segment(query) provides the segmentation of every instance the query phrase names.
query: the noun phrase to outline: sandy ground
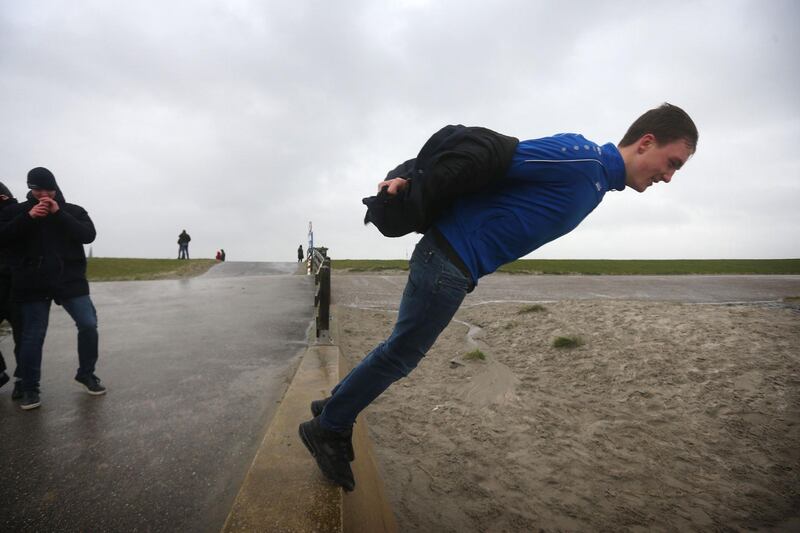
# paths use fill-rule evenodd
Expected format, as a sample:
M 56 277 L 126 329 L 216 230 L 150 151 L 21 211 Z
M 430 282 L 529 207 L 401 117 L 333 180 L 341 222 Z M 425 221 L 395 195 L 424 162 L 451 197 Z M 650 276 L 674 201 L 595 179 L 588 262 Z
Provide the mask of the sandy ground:
M 527 306 L 519 303 L 485 303 L 462 308 L 425 359 L 410 377 L 395 384 L 365 412 L 384 479 L 401 531 L 441 532 L 558 531 L 709 531 L 751 529 L 800 530 L 800 311 L 780 306 L 738 305 L 729 306 L 597 300 L 548 302 L 542 312 L 520 312 Z M 346 295 L 339 294 L 340 346 L 352 365 L 390 333 L 396 313 L 392 310 L 348 308 Z M 552 340 L 561 335 L 579 335 L 585 344 L 573 349 L 554 349 Z M 466 361 L 462 356 L 477 346 L 488 356 L 485 361 Z

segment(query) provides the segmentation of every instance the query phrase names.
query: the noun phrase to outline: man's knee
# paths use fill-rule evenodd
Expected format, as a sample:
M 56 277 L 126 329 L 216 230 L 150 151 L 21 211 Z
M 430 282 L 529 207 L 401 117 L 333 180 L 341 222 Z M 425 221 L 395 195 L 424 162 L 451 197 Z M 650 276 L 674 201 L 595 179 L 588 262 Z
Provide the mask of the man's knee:
M 77 329 L 81 332 L 96 330 L 97 328 L 97 321 L 95 317 L 81 317 L 80 320 L 76 320 Z
M 85 331 L 96 330 L 98 325 L 97 318 L 94 308 L 90 304 L 88 308 L 77 314 L 74 317 L 77 329 L 80 331 Z
M 68 308 L 69 313 L 72 317 L 79 331 L 85 331 L 97 329 L 97 315 L 93 304 L 88 296 L 80 297 L 65 303 L 65 308 Z

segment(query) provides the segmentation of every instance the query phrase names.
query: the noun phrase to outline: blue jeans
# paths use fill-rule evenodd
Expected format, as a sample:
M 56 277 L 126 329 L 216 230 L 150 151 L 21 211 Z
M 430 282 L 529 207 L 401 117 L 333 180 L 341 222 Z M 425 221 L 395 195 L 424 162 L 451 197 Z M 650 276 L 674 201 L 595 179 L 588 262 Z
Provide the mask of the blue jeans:
M 22 331 L 19 352 L 19 361 L 22 368 L 21 374 L 23 390 L 38 390 L 41 373 L 42 350 L 49 322 L 49 315 L 52 299 L 19 303 L 19 310 L 22 322 Z M 85 295 L 61 301 L 62 306 L 75 322 L 78 330 L 78 344 L 79 366 L 76 377 L 85 377 L 93 374 L 98 356 L 98 338 L 96 310 L 89 296 Z
M 178 259 L 189 259 L 188 246 L 188 244 L 180 244 L 179 246 L 179 250 Z
M 415 368 L 456 313 L 472 282 L 449 261 L 430 236 L 426 234 L 418 243 L 411 258 L 409 277 L 401 300 L 397 321 L 389 338 L 376 347 L 334 388 L 331 398 L 320 416 L 320 423 L 324 428 L 335 431 L 344 431 L 352 427 L 358 414 L 394 382 L 406 376 Z

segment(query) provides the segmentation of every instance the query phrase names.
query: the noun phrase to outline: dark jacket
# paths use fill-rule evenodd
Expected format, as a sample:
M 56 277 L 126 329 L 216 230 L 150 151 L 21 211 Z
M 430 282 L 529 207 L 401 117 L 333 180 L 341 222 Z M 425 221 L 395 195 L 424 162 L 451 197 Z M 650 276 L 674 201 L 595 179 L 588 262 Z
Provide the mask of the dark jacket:
M 0 246 L 0 283 L 4 286 L 10 283 L 11 273 L 9 265 L 10 257 L 10 252 L 7 245 Z M 7 198 L 9 199 L 0 202 L 0 213 L 11 207 L 18 205 L 18 201 L 12 197 Z M 0 300 L 4 294 L 5 295 L 4 291 L 0 289 Z
M 89 294 L 89 286 L 86 277 L 86 260 L 83 245 L 95 241 L 96 231 L 88 213 L 78 205 L 66 203 L 59 189 L 55 199 L 60 208 L 58 212 L 39 219 L 30 218 L 28 212 L 39 202 L 29 193 L 25 202 L 7 208 L 0 212 L 0 246 L 8 246 L 9 262 L 12 272 L 12 295 L 16 301 L 31 301 L 52 298 L 58 303 L 63 300 Z
M 188 233 L 187 234 L 184 230 L 179 236 L 177 243 L 180 245 L 188 245 L 188 244 L 191 240 L 191 238 Z
M 364 224 L 372 222 L 387 237 L 398 237 L 414 231 L 424 233 L 440 215 L 459 196 L 475 192 L 504 177 L 507 172 L 519 142 L 517 138 L 506 136 L 485 128 L 459 125 L 449 125 L 436 132 L 423 146 L 416 158 L 404 162 L 388 173 L 386 179 L 402 177 L 408 180 L 406 188 L 395 196 L 389 196 L 384 189 L 378 195 L 362 199 L 367 208 Z

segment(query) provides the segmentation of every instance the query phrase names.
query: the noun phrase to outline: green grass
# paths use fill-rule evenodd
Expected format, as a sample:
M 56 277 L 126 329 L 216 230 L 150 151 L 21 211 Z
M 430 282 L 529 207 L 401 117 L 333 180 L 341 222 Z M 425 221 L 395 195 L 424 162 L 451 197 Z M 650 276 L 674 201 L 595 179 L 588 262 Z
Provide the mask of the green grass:
M 580 337 L 576 336 L 560 336 L 553 340 L 553 347 L 563 349 L 565 348 L 570 349 L 578 347 L 584 344 L 584 341 Z
M 775 275 L 800 274 L 800 259 L 755 260 L 745 259 L 701 260 L 555 260 L 521 259 L 500 267 L 499 271 L 513 274 L 588 275 L 684 275 L 691 274 L 712 275 L 741 275 L 748 274 Z M 333 270 L 356 272 L 376 272 L 388 270 L 408 270 L 408 262 L 404 260 L 350 260 L 345 259 L 332 261 Z
M 479 360 L 483 361 L 486 359 L 486 355 L 479 349 L 476 349 L 472 351 L 467 353 L 462 358 L 469 361 L 474 361 Z
M 89 281 L 122 281 L 168 279 L 174 279 L 192 277 L 206 272 L 216 261 L 212 259 L 181 260 L 173 259 L 146 259 L 124 258 L 95 258 L 88 259 L 87 274 Z
M 539 304 L 533 304 L 521 308 L 518 312 L 518 314 L 536 313 L 545 312 L 546 308 Z
M 331 260 L 332 270 L 346 270 L 352 272 L 370 272 L 390 270 L 408 270 L 408 261 L 404 260 L 354 260 L 347 259 L 343 260 Z

